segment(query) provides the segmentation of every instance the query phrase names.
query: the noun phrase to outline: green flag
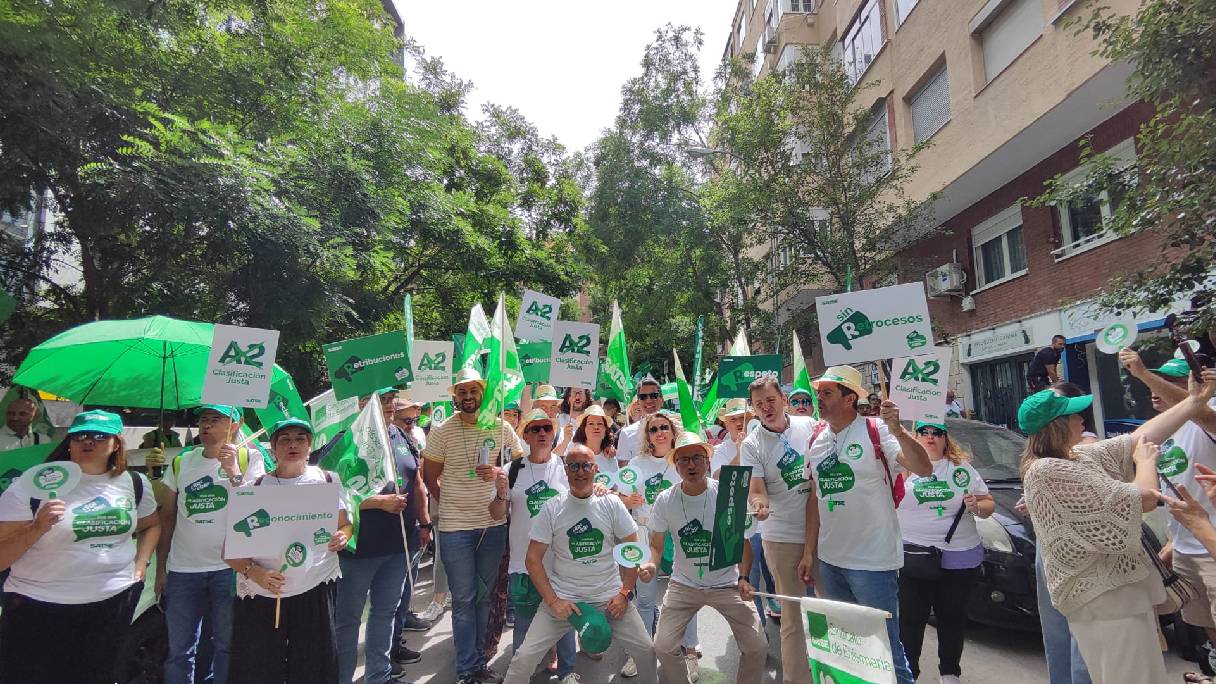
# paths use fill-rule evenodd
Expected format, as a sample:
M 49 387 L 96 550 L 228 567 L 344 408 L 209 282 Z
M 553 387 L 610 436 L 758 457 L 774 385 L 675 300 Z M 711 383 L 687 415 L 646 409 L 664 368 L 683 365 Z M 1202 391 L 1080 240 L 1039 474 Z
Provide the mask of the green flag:
M 322 469 L 334 472 L 338 477 L 349 499 L 349 514 L 355 531 L 346 548 L 355 551 L 359 528 L 359 508 L 362 500 L 380 493 L 391 481 L 393 451 L 388 437 L 380 402 L 373 399 L 360 411 L 348 430 L 343 434 L 339 443 L 334 446 L 318 464 Z
M 253 410 L 262 428 L 268 430 L 277 422 L 290 417 L 303 418 L 307 417 L 307 410 L 300 396 L 297 388 L 290 374 L 284 372 L 276 376 L 270 387 L 270 392 L 267 407 Z
M 619 306 L 614 299 L 612 306 L 612 315 L 606 356 L 601 367 L 606 381 L 602 391 L 604 396 L 617 399 L 623 405 L 633 398 L 633 384 L 631 380 L 625 333 L 622 325 Z
M 692 394 L 695 401 L 700 395 L 701 372 L 702 366 L 702 353 L 704 330 L 704 315 L 699 315 L 697 319 L 694 338 L 694 350 L 693 373 Z
M 692 396 L 690 388 L 685 378 L 677 352 L 673 348 L 673 356 L 675 376 L 675 383 L 677 387 L 678 399 L 680 406 L 681 421 L 685 430 L 703 437 L 702 423 Z
M 486 390 L 477 418 L 477 428 L 482 429 L 490 429 L 494 428 L 507 403 L 518 400 L 522 393 L 524 382 L 519 356 L 506 315 L 504 297 L 500 294 L 494 317 L 489 327 L 489 332 L 485 345 L 489 352 L 486 363 Z
M 318 449 L 344 430 L 348 429 L 359 413 L 357 397 L 337 400 L 332 389 L 312 399 L 307 404 L 310 410 L 311 420 L 314 430 L 313 449 Z
M 726 465 L 721 467 L 715 510 L 714 526 L 711 537 L 709 567 L 710 571 L 721 569 L 737 563 L 741 561 L 745 530 L 747 526 L 747 505 L 752 467 Z
M 719 399 L 718 378 L 715 377 L 710 386 L 702 403 L 700 412 L 702 423 L 707 425 L 715 423 L 717 413 L 725 403 L 725 399 Z M 737 333 L 736 337 L 728 351 L 727 355 L 732 356 L 750 355 L 750 346 L 747 340 L 745 330 L 741 329 Z
M 490 325 L 487 321 L 481 304 L 477 303 L 470 310 L 468 327 L 463 342 L 459 347 L 459 363 L 456 369 L 471 368 L 476 368 L 479 356 L 486 348 L 487 338 L 490 334 Z
M 793 332 L 793 365 L 794 377 L 792 390 L 803 390 L 810 395 L 813 406 L 813 417 L 818 420 L 817 394 L 811 384 L 804 356 L 802 352 L 799 339 L 796 332 Z

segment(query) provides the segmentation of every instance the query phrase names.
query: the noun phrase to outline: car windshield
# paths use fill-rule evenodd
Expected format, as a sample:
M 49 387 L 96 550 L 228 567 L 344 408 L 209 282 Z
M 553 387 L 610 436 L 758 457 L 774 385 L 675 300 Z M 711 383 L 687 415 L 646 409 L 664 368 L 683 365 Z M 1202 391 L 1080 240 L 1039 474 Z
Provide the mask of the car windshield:
M 986 481 L 1020 479 L 1019 464 L 1025 441 L 1024 437 L 1003 427 L 977 421 L 953 419 L 948 419 L 946 423 L 950 438 L 960 444 L 972 457 L 971 463 Z

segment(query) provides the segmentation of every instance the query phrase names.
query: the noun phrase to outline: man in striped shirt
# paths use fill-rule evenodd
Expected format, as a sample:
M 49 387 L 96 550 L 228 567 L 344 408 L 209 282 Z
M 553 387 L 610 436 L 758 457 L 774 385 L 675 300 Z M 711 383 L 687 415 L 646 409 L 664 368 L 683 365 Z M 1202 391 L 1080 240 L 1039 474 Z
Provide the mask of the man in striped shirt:
M 429 432 L 423 453 L 423 478 L 432 497 L 439 501 L 439 543 L 452 597 L 452 610 L 458 684 L 479 684 L 503 681 L 487 665 L 489 655 L 484 652 L 489 601 L 477 601 L 479 585 L 493 587 L 506 548 L 507 536 L 506 520 L 497 521 L 490 515 L 489 506 L 496 497 L 495 484 L 499 464 L 509 458 L 505 448 L 516 454 L 523 453 L 514 431 L 499 418 L 493 428 L 484 430 L 477 427 L 477 415 L 485 390 L 485 383 L 475 369 L 464 369 L 459 372 L 450 390 L 457 414 Z

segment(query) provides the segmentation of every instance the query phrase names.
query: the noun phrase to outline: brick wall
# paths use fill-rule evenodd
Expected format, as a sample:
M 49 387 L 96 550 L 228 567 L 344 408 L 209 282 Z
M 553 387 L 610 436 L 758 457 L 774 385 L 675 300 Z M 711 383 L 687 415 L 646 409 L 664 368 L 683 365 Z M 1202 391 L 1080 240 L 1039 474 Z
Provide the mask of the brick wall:
M 1163 249 L 1160 231 L 1146 231 L 1119 239 L 1056 263 L 1051 251 L 1060 246 L 1060 229 L 1054 208 L 1022 208 L 1024 243 L 1029 267 L 1025 275 L 975 294 L 975 311 L 962 312 L 958 297 L 931 299 L 929 303 L 934 325 L 950 335 L 958 335 L 1048 311 L 1091 296 L 1114 276 L 1131 272 L 1161 258 Z M 944 223 L 942 231 L 900 253 L 900 282 L 916 282 L 928 270 L 951 261 L 954 250 L 968 274 L 968 291 L 976 284 L 971 228 L 1022 199 L 1041 195 L 1044 181 L 1078 166 L 1079 148 L 1075 143 L 1060 150 Z M 1132 136 L 1152 114 L 1150 106 L 1139 103 L 1126 108 L 1092 130 L 1089 134 L 1097 151 L 1104 151 Z

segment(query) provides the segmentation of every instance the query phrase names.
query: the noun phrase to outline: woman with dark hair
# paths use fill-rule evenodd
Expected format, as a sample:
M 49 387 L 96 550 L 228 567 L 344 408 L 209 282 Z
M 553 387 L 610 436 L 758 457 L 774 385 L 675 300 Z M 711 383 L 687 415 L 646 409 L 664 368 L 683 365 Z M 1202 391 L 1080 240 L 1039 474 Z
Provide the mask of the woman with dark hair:
M 117 646 L 127 634 L 159 536 L 159 520 L 150 484 L 143 475 L 127 470 L 120 416 L 106 411 L 88 411 L 76 415 L 64 441 L 52 451 L 47 463 L 69 461 L 79 467 L 79 481 L 67 491 L 43 493 L 22 480 L 15 481 L 0 497 L 0 569 L 12 569 L 4 587 L 3 611 L 0 615 L 0 681 L 34 684 L 65 682 L 102 684 L 116 681 Z
M 595 453 L 595 460 L 600 472 L 616 473 L 619 467 L 616 457 L 616 435 L 611 431 L 609 420 L 601 407 L 592 404 L 579 418 L 578 425 L 573 438 L 573 443 L 585 445 Z

